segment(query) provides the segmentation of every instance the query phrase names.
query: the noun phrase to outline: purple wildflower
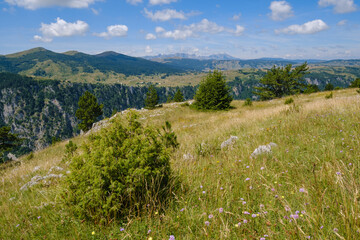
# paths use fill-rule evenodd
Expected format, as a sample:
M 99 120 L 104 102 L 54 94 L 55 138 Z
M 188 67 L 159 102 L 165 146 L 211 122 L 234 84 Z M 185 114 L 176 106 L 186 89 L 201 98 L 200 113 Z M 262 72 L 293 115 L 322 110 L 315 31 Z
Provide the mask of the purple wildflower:
M 222 213 L 224 211 L 223 208 L 219 208 L 219 213 Z
M 243 220 L 243 223 L 247 223 L 248 222 L 245 218 L 245 220 Z
M 334 232 L 338 232 L 338 229 L 336 228 L 333 229 Z
M 256 214 L 252 214 L 252 217 L 255 218 L 258 216 Z
M 210 225 L 210 222 L 209 221 L 205 221 L 205 225 L 208 226 Z
M 249 181 L 250 179 L 251 178 L 246 178 L 245 181 Z
M 246 201 L 243 201 L 242 204 L 245 205 L 246 203 Z
M 293 214 L 289 216 L 294 219 L 298 219 L 299 217 L 299 215 L 297 214 Z
M 151 232 L 150 228 L 147 233 L 148 234 L 152 233 Z
M 341 175 L 341 172 L 336 172 L 337 175 Z
M 251 214 L 250 213 L 246 211 L 242 212 L 247 215 Z
M 41 217 L 42 216 L 38 216 L 37 219 L 40 219 Z
M 124 228 L 120 228 L 120 230 L 121 232 L 125 230 Z
M 266 168 L 262 167 L 261 166 L 260 170 L 264 170 Z
M 300 188 L 299 191 L 300 192 L 305 192 L 305 189 L 304 188 Z
M 179 211 L 182 212 L 186 209 L 183 208 Z
M 207 192 L 205 191 L 201 192 L 204 194 Z
M 175 239 L 174 235 L 170 235 L 169 240 L 175 240 Z
M 211 213 L 208 217 L 209 219 L 213 218 L 213 215 Z
M 261 240 L 267 240 L 263 237 L 261 238 L 259 239 Z

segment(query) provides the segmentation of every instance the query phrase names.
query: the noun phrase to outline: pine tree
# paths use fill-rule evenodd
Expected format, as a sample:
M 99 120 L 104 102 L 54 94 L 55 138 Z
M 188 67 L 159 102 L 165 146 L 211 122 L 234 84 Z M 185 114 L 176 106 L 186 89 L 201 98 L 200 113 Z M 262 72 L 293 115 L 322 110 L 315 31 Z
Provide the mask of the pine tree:
M 155 87 L 152 85 L 151 85 L 148 90 L 147 94 L 146 95 L 145 104 L 145 108 L 150 109 L 154 109 L 158 103 L 158 96 Z
M 306 62 L 292 70 L 292 65 L 290 64 L 285 67 L 278 67 L 274 66 L 274 67 L 267 71 L 266 75 L 260 80 L 262 86 L 254 88 L 258 91 L 256 91 L 253 93 L 259 96 L 261 100 L 269 100 L 275 98 L 280 98 L 285 96 L 292 95 L 298 93 L 306 86 L 303 77 L 307 73 L 308 67 Z
M 178 90 L 177 88 L 177 90 L 174 96 L 173 101 L 176 102 L 183 102 L 184 100 L 184 98 L 182 93 L 179 88 Z
M 20 144 L 21 140 L 22 139 L 19 139 L 17 134 L 15 134 L 11 133 L 11 128 L 8 126 L 4 126 L 0 128 L 0 162 L 3 162 L 3 153 L 7 151 L 9 151 Z
M 201 82 L 199 87 L 195 95 L 195 102 L 194 104 L 195 108 L 202 110 L 224 110 L 230 108 L 230 104 L 232 100 L 232 96 L 230 95 L 230 91 L 226 84 L 226 82 L 221 72 L 216 70 L 212 73 L 210 72 L 205 79 Z
M 94 122 L 96 122 L 97 118 L 103 114 L 102 107 L 103 109 L 103 107 L 102 103 L 101 105 L 97 102 L 97 98 L 92 94 L 90 92 L 86 91 L 80 98 L 78 103 L 79 109 L 78 108 L 75 114 L 75 115 L 78 119 L 82 121 L 79 125 L 78 125 L 80 129 L 84 131 L 88 131 L 92 126 Z

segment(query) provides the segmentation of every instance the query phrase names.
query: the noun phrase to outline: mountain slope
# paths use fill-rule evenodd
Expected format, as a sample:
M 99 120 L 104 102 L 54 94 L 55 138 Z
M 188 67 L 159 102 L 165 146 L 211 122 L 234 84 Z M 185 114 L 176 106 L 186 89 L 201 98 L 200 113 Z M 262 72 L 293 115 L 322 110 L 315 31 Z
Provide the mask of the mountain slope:
M 353 88 L 334 92 L 334 99 L 325 99 L 326 93 L 295 96 L 295 106 L 284 105 L 284 98 L 265 102 L 254 102 L 253 107 L 244 107 L 242 101 L 233 102 L 235 109 L 224 112 L 198 112 L 173 104 L 165 104 L 161 110 L 139 112 L 141 123 L 158 127 L 166 120 L 170 121 L 181 147 L 172 155 L 171 167 L 173 172 L 181 181 L 179 191 L 174 192 L 172 202 L 166 206 L 150 205 L 141 206 L 144 214 L 140 217 L 132 217 L 122 222 L 115 221 L 106 226 L 77 218 L 62 202 L 59 192 L 63 190 L 65 177 L 46 179 L 24 191 L 19 189 L 31 180 L 51 174 L 67 174 L 68 164 L 62 161 L 66 142 L 62 142 L 22 159 L 18 165 L 6 166 L 0 172 L 2 186 L 0 190 L 0 239 L 128 239 L 169 239 L 171 234 L 178 239 L 309 239 L 356 239 L 360 237 L 359 206 L 360 168 L 359 136 L 360 108 L 359 95 Z M 278 146 L 271 149 L 271 153 L 250 157 L 257 147 L 273 142 Z M 239 140 L 226 149 L 219 146 L 231 136 L 237 136 Z M 79 145 L 87 139 L 84 135 L 71 140 Z M 118 118 L 124 120 L 126 114 L 118 114 Z
M 41 48 L 35 48 L 30 50 L 4 56 L 0 56 L 0 72 L 24 73 L 29 75 L 40 76 L 55 78 L 55 77 L 59 80 L 65 80 L 67 76 L 74 74 L 99 72 L 102 73 L 112 73 L 128 75 L 139 75 L 143 74 L 147 75 L 161 73 L 165 73 L 170 74 L 182 72 L 182 70 L 178 68 L 164 64 L 158 63 L 140 58 L 136 58 L 113 52 L 107 52 L 96 55 L 91 55 L 72 51 L 64 53 L 57 53 Z

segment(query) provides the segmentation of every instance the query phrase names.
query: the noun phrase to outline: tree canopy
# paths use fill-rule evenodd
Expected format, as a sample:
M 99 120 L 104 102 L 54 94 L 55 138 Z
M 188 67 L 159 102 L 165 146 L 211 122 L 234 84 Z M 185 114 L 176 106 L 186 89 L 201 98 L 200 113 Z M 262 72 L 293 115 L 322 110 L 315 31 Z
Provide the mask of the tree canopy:
M 150 109 L 154 109 L 155 107 L 158 103 L 158 95 L 156 90 L 154 86 L 152 85 L 151 85 L 148 90 L 147 94 L 146 95 L 145 104 L 145 108 Z
M 96 122 L 97 118 L 103 114 L 102 107 L 103 109 L 103 107 L 102 103 L 101 105 L 97 102 L 97 98 L 92 94 L 90 92 L 86 91 L 80 98 L 78 104 L 79 107 L 75 114 L 76 117 L 82 122 L 78 125 L 80 129 L 84 131 L 88 131 L 92 126 L 94 122 Z
M 197 91 L 194 97 L 195 101 L 194 105 L 196 109 L 205 110 L 224 110 L 230 108 L 230 104 L 233 98 L 230 94 L 230 90 L 226 83 L 224 77 L 220 71 L 215 70 L 214 72 L 208 74 L 205 79 L 201 82 Z
M 267 72 L 265 76 L 260 80 L 261 86 L 255 87 L 256 91 L 253 93 L 259 96 L 261 100 L 268 100 L 282 97 L 299 93 L 306 86 L 304 78 L 303 79 L 304 75 L 308 74 L 308 67 L 306 61 L 305 63 L 292 69 L 292 65 L 290 64 L 285 67 L 278 67 L 274 66 L 269 70 Z
M 0 161 L 3 161 L 2 157 L 4 152 L 9 151 L 20 144 L 21 140 L 20 137 L 19 139 L 17 134 L 15 134 L 11 133 L 11 128 L 8 126 L 4 126 L 0 128 L 0 155 L 1 159 Z
M 184 98 L 182 93 L 180 89 L 177 89 L 177 90 L 174 96 L 173 101 L 176 102 L 183 102 L 184 100 Z

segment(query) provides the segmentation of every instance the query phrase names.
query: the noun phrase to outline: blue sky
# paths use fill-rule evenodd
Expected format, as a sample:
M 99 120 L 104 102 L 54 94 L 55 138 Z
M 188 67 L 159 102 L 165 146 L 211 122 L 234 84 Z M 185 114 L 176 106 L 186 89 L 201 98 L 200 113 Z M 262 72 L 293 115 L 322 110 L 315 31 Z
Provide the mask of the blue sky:
M 251 59 L 265 57 L 277 57 L 293 59 L 345 59 L 360 58 L 360 0 L 293 0 L 281 1 L 259 0 L 156 0 L 0 0 L 0 54 L 12 53 L 40 46 L 56 52 L 72 50 L 93 54 L 105 51 L 114 51 L 133 56 L 140 56 L 175 53 L 180 52 L 201 55 L 224 53 L 243 59 Z

